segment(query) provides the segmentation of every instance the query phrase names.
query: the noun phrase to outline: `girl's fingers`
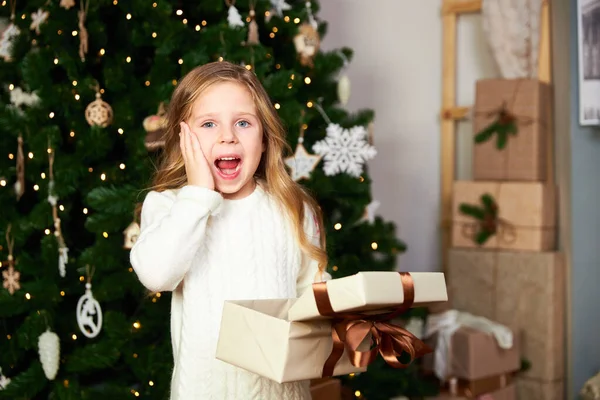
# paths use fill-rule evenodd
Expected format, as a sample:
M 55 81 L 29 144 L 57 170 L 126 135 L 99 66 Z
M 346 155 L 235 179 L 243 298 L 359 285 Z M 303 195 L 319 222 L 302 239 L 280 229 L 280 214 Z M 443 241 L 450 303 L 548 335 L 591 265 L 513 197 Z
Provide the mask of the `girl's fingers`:
M 185 139 L 185 145 L 188 159 L 192 160 L 193 158 L 194 160 L 194 150 L 193 152 L 191 133 L 189 129 L 189 128 L 185 122 L 182 123 L 183 126 L 183 130 Z

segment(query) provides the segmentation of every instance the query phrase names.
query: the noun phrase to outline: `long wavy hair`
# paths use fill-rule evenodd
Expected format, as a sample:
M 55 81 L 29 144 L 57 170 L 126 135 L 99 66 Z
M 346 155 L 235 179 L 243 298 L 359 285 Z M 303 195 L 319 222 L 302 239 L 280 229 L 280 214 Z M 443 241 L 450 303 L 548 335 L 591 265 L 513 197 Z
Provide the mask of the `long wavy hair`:
M 285 152 L 292 152 L 286 140 L 284 127 L 270 100 L 269 96 L 254 73 L 240 66 L 227 62 L 213 62 L 194 68 L 179 82 L 171 98 L 166 116 L 167 124 L 164 135 L 165 146 L 152 182 L 151 190 L 160 191 L 180 188 L 187 184 L 184 161 L 180 150 L 179 137 L 180 123 L 191 118 L 192 107 L 197 98 L 211 85 L 221 82 L 236 82 L 247 88 L 253 98 L 263 130 L 263 139 L 266 147 L 254 176 L 263 182 L 265 191 L 275 198 L 289 216 L 294 234 L 304 255 L 318 262 L 320 271 L 325 271 L 327 264 L 326 241 L 321 210 L 316 201 L 299 184 L 292 180 L 285 168 L 284 157 Z M 320 233 L 320 246 L 313 245 L 304 231 L 305 204 L 313 214 Z

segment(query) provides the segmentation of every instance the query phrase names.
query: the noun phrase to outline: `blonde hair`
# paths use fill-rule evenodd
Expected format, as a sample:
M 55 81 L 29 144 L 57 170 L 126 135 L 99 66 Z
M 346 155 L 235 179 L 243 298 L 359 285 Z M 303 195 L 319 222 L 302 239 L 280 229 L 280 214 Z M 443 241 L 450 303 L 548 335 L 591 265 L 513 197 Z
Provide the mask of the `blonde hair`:
M 190 118 L 194 102 L 208 87 L 216 83 L 225 81 L 238 83 L 247 88 L 253 98 L 263 130 L 263 139 L 265 143 L 265 149 L 254 177 L 265 182 L 264 189 L 281 205 L 289 216 L 294 234 L 303 253 L 318 262 L 320 272 L 327 267 L 326 241 L 321 210 L 317 203 L 299 184 L 292 180 L 285 168 L 283 157 L 284 151 L 291 151 L 285 137 L 285 130 L 270 100 L 269 96 L 254 73 L 240 66 L 226 62 L 213 62 L 194 68 L 179 82 L 171 98 L 166 117 L 167 123 L 164 135 L 165 147 L 152 183 L 152 190 L 161 191 L 180 188 L 187 184 L 184 161 L 180 150 L 179 137 L 180 123 Z M 305 203 L 313 214 L 320 234 L 320 242 L 318 247 L 311 243 L 304 230 Z

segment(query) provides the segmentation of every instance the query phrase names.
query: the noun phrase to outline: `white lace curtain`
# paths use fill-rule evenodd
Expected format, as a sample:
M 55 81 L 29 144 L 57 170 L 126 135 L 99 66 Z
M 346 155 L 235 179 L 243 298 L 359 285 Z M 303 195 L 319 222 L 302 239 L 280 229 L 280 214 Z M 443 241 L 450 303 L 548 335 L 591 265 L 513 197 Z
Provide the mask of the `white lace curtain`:
M 509 79 L 522 78 L 536 78 L 538 73 L 538 61 L 541 11 L 543 0 L 482 0 L 482 11 L 483 27 L 494 57 L 503 78 Z

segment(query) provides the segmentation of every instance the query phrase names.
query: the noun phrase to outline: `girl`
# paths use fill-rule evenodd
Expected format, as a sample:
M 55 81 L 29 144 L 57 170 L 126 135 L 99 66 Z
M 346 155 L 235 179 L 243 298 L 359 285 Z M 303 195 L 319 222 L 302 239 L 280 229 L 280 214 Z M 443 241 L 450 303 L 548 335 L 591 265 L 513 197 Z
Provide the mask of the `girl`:
M 215 356 L 224 300 L 249 299 L 292 298 L 310 288 L 315 279 L 330 278 L 325 271 L 327 261 L 321 216 L 317 203 L 288 176 L 282 157 L 287 145 L 282 125 L 266 92 L 252 72 L 227 62 L 215 62 L 196 68 L 184 77 L 174 92 L 169 106 L 164 156 L 154 179 L 153 191 L 148 194 L 142 206 L 141 233 L 131 252 L 131 263 L 141 283 L 151 291 L 172 291 L 171 333 L 175 367 L 171 381 L 171 400 L 301 400 L 310 399 L 308 381 L 280 384 L 217 360 Z

